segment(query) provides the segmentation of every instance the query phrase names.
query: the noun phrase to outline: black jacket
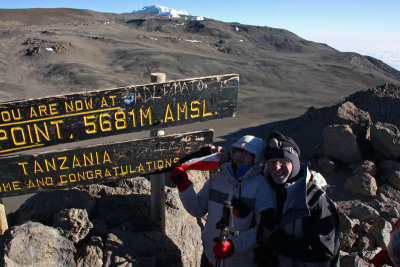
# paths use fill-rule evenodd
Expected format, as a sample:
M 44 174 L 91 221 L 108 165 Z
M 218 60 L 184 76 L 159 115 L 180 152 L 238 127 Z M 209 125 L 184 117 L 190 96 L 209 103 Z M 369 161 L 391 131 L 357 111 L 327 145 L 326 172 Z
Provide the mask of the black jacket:
M 312 173 L 304 166 L 299 175 L 285 185 L 277 185 L 270 181 L 273 206 L 275 214 L 271 216 L 271 209 L 262 219 L 260 226 L 260 241 L 262 245 L 259 261 L 261 266 L 307 266 L 307 263 L 320 263 L 319 266 L 330 266 L 332 262 L 336 263 L 338 257 L 340 224 L 335 206 L 322 189 L 315 185 Z M 277 229 L 270 236 L 267 242 L 262 242 L 262 223 L 271 225 L 271 220 L 265 217 L 270 217 L 275 217 Z

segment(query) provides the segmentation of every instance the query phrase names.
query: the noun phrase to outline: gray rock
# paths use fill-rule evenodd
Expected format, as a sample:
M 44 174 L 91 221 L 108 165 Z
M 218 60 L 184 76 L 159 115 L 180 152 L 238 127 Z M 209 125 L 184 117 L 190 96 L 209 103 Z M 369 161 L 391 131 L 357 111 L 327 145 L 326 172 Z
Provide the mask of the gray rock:
M 352 219 L 350 218 L 345 214 L 339 210 L 338 209 L 340 223 L 341 225 L 341 232 L 346 233 L 348 233 L 353 230 L 353 228 L 357 225 L 359 225 L 359 220 L 357 219 Z
M 105 185 L 91 185 L 85 188 L 92 197 L 96 199 L 97 203 L 96 207 L 93 210 L 91 216 L 105 223 L 105 228 L 110 229 L 120 226 L 123 222 L 131 222 L 137 229 L 146 230 L 151 230 L 151 223 L 149 225 L 151 204 L 150 190 L 147 191 L 145 188 L 150 188 L 150 182 L 144 178 L 133 178 L 129 184 L 130 188 L 113 187 Z
M 167 235 L 181 251 L 181 255 L 183 266 L 200 266 L 203 249 L 201 238 L 201 228 L 197 223 L 197 219 L 186 212 L 179 198 L 178 191 L 177 189 L 167 189 L 166 200 L 166 233 Z
M 372 124 L 370 128 L 371 136 L 371 144 L 374 149 L 379 155 L 385 159 L 398 159 L 400 156 L 400 131 L 395 125 L 387 123 L 378 122 L 377 124 Z
M 400 171 L 397 171 L 397 170 L 393 172 L 388 178 L 388 182 L 392 185 L 399 190 L 400 190 Z
M 351 254 L 340 258 L 340 266 L 343 267 L 355 267 L 353 266 L 362 267 L 368 267 L 370 266 L 369 263 L 364 260 L 357 255 L 357 253 L 353 253 Z
M 334 122 L 336 124 L 343 124 L 350 125 L 354 133 L 358 139 L 365 139 L 366 133 L 369 126 L 372 122 L 371 118 L 369 113 L 358 108 L 350 101 L 346 101 L 340 106 L 339 106 L 335 115 Z
M 389 217 L 397 219 L 400 218 L 400 214 L 398 209 L 395 207 L 389 207 L 388 211 L 387 212 Z
M 377 199 L 374 199 L 367 204 L 372 207 L 378 211 L 379 211 L 379 212 L 385 208 L 385 204 L 381 202 Z
M 353 133 L 351 127 L 348 125 L 326 125 L 323 130 L 323 149 L 324 155 L 328 157 L 348 164 L 361 162 L 362 156 L 360 148 L 357 142 L 356 137 Z
M 21 224 L 30 220 L 40 222 L 47 225 L 52 225 L 54 214 L 61 210 L 71 208 L 84 209 L 90 212 L 94 207 L 97 201 L 88 194 L 89 193 L 74 189 L 72 190 L 59 190 L 48 192 L 41 192 L 28 199 L 13 215 L 16 224 Z
M 117 188 L 121 188 L 127 190 L 132 193 L 139 194 L 148 194 L 151 190 L 151 184 L 149 180 L 144 177 L 136 177 L 134 178 L 126 179 L 118 181 L 117 184 Z
M 374 237 L 379 247 L 386 249 L 388 244 L 390 240 L 390 232 L 392 228 L 391 224 L 385 220 L 381 218 L 377 218 L 372 225 L 372 226 L 368 234 L 373 237 Z
M 60 235 L 58 230 L 44 225 L 40 223 L 30 221 L 22 225 L 13 227 L 8 231 L 6 231 L 1 245 L 1 254 L 0 265 L 3 266 L 13 267 L 26 266 L 44 267 L 55 266 L 76 266 L 74 259 L 74 254 L 76 250 L 72 241 Z
M 71 208 L 73 209 L 66 209 L 62 210 L 55 214 L 53 222 L 53 227 L 58 228 L 61 234 L 65 236 L 71 240 L 75 243 L 78 243 L 79 241 L 84 239 L 93 227 L 93 224 L 89 220 L 86 210 Z
M 374 177 L 375 174 L 377 169 L 375 164 L 371 161 L 366 160 L 362 162 L 355 167 L 352 172 L 353 175 L 367 173 Z
M 359 236 L 354 245 L 354 249 L 357 251 L 362 251 L 367 249 L 371 247 L 372 242 L 371 241 L 368 237 L 364 236 Z
M 385 160 L 381 162 L 378 165 L 379 172 L 382 174 L 381 179 L 386 182 L 388 181 L 388 177 L 395 171 L 400 171 L 400 162 L 395 161 L 391 160 Z
M 335 170 L 335 163 L 330 159 L 326 157 L 324 157 L 319 159 L 318 160 L 318 167 L 321 172 L 326 174 L 331 173 L 333 173 Z
M 377 184 L 375 178 L 368 174 L 369 173 L 366 173 L 362 174 L 358 174 L 354 176 L 347 179 L 345 185 L 344 189 L 349 192 L 366 196 L 375 196 L 377 192 Z
M 342 249 L 344 248 L 347 250 L 352 250 L 352 249 L 356 242 L 358 238 L 358 236 L 352 231 L 346 233 L 342 232 L 341 232 L 339 237 L 340 245 Z
M 357 206 L 350 209 L 350 217 L 355 218 L 363 222 L 366 222 L 371 221 L 379 217 L 379 213 L 374 209 L 373 208 L 362 203 L 361 204 Z
M 373 250 L 363 250 L 358 252 L 359 256 L 367 261 L 370 259 L 371 259 L 382 249 L 379 247 L 375 247 L 377 248 L 369 248 Z M 371 264 L 370 266 L 372 267 Z
M 77 259 L 76 261 L 77 267 L 103 267 L 103 245 L 101 237 L 96 236 L 92 236 L 90 240 L 77 254 Z
M 120 231 L 114 231 L 107 236 L 104 249 L 104 266 L 152 266 L 179 267 L 184 266 L 181 260 L 180 252 L 177 246 L 165 235 L 159 232 L 148 232 L 132 233 Z M 188 266 L 197 266 L 195 265 L 185 265 Z
M 382 193 L 378 193 L 377 196 L 377 198 L 380 202 L 387 203 L 388 201 L 387 197 Z
M 92 196 L 96 198 L 98 204 L 92 214 L 96 217 L 95 225 L 96 232 L 114 228 L 113 231 L 134 232 L 146 230 L 151 231 L 150 216 L 151 203 L 150 198 L 150 181 L 144 178 L 139 177 L 122 181 L 117 185 L 122 186 L 116 188 L 103 185 L 93 185 L 87 188 Z M 196 219 L 186 212 L 179 198 L 178 189 L 166 187 L 165 192 L 166 210 L 165 214 L 166 234 L 180 252 L 180 260 L 186 266 L 200 266 L 201 256 L 203 249 L 201 239 L 201 230 Z M 204 174 L 200 173 L 198 175 L 204 176 Z M 154 261 L 149 258 L 150 262 Z

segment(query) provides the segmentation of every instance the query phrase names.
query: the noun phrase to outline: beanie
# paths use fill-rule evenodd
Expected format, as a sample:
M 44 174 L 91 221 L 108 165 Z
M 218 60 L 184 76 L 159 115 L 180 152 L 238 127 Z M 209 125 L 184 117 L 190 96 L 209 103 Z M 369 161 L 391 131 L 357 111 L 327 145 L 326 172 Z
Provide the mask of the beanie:
M 300 150 L 297 144 L 292 138 L 285 136 L 281 133 L 277 131 L 275 131 L 269 135 L 268 140 L 267 148 L 266 148 L 264 156 L 266 160 L 274 158 L 283 158 L 291 161 L 293 167 L 290 175 L 289 180 L 294 177 L 299 173 L 300 169 L 300 159 L 299 161 L 300 154 Z
M 237 140 L 234 144 L 231 145 L 232 148 L 240 148 L 245 150 L 250 153 L 251 153 L 255 156 L 254 161 L 255 164 L 262 156 L 264 150 L 266 145 L 264 141 L 260 138 L 250 135 L 245 135 Z

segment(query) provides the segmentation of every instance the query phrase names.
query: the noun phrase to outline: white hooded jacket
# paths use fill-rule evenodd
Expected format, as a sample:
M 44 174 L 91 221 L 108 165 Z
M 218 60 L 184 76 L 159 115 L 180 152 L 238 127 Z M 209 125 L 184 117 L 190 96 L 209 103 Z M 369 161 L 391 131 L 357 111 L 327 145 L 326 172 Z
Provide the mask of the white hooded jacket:
M 240 199 L 248 205 L 252 210 L 245 219 L 232 215 L 230 229 L 236 231 L 240 231 L 238 235 L 227 237 L 233 241 L 234 247 L 234 254 L 230 257 L 224 260 L 225 267 L 230 267 L 239 266 L 243 267 L 250 266 L 255 266 L 253 262 L 254 256 L 253 249 L 257 244 L 256 235 L 260 212 L 266 208 L 266 180 L 260 172 L 260 168 L 256 165 L 252 166 L 242 177 L 241 186 L 234 174 L 232 167 L 232 161 L 221 164 L 219 171 L 210 177 L 210 178 L 196 195 L 192 185 L 185 190 L 179 193 L 182 202 L 185 208 L 192 216 L 201 217 L 208 213 L 207 222 L 205 227 L 202 232 L 202 238 L 206 256 L 209 262 L 214 263 L 215 261 L 213 252 L 214 238 L 219 237 L 221 230 L 216 228 L 217 222 L 221 219 L 223 210 L 223 201 L 231 201 L 235 197 L 239 197 L 240 191 Z M 239 147 L 247 150 L 249 143 L 252 147 L 249 152 L 253 153 L 258 159 L 262 154 L 265 144 L 260 138 L 253 139 L 247 136 L 238 140 L 233 147 Z M 242 144 L 238 141 L 242 140 Z

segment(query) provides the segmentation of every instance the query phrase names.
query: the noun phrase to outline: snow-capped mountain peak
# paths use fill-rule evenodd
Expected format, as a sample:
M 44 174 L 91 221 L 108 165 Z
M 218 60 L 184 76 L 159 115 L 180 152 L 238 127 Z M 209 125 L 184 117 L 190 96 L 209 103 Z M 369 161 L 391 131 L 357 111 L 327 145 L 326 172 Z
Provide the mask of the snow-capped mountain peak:
M 178 11 L 174 9 L 169 8 L 165 6 L 155 5 L 151 5 L 153 6 L 146 6 L 141 9 L 130 12 L 130 14 L 147 14 L 145 13 L 155 14 L 156 16 L 167 17 L 180 17 L 180 15 L 189 16 L 191 14 L 186 11 Z

